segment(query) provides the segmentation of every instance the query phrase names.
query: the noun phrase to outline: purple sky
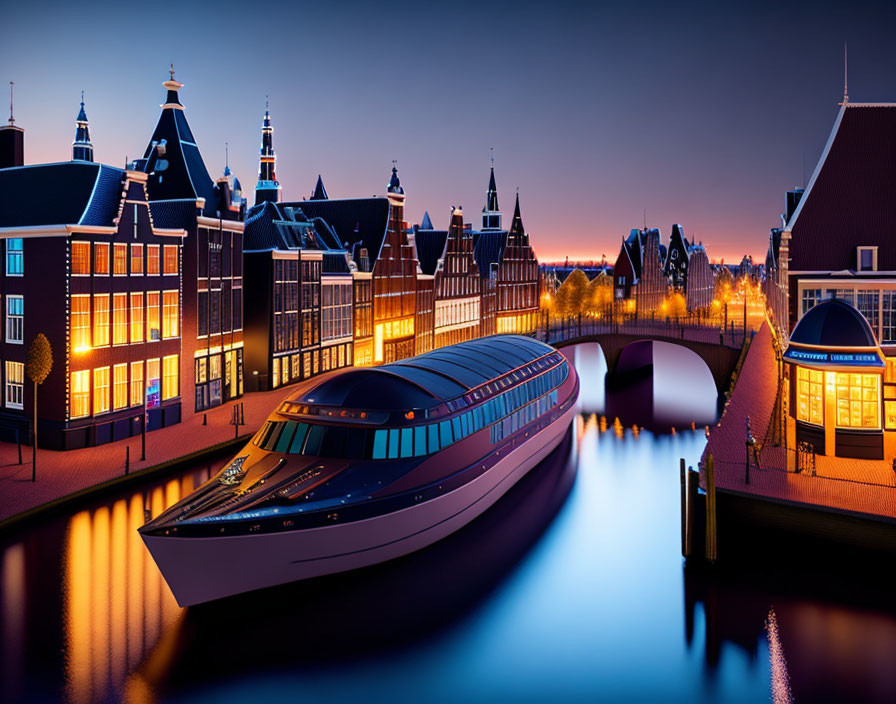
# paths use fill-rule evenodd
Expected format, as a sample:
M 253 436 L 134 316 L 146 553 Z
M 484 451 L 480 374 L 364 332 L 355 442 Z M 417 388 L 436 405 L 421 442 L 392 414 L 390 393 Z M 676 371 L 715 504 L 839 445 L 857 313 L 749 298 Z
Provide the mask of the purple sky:
M 15 3 L 0 10 L 0 83 L 16 81 L 16 123 L 26 128 L 26 162 L 68 160 L 80 92 L 84 88 L 97 160 L 117 165 L 141 155 L 158 116 L 168 64 L 173 61 L 190 123 L 213 177 L 224 167 L 224 141 L 229 142 L 231 167 L 247 189 L 254 186 L 265 94 L 270 95 L 279 177 L 286 200 L 308 196 L 320 172 L 332 198 L 384 193 L 392 158 L 398 161 L 411 224 L 429 210 L 436 227 L 447 227 L 451 204 L 464 205 L 466 219 L 477 224 L 487 185 L 490 146 L 494 148 L 499 197 L 508 222 L 519 186 L 524 220 L 541 259 L 616 257 L 620 237 L 646 220 L 668 237 L 673 222 L 683 223 L 687 235 L 704 242 L 712 259 L 738 260 L 745 251 L 763 257 L 769 228 L 777 224 L 785 190 L 801 183 L 812 170 L 830 130 L 843 89 L 843 42 L 849 41 L 851 101 L 896 101 L 896 3 L 766 3 L 733 9 L 726 3 L 388 3 L 204 3 L 199 9 L 167 2 L 93 4 Z

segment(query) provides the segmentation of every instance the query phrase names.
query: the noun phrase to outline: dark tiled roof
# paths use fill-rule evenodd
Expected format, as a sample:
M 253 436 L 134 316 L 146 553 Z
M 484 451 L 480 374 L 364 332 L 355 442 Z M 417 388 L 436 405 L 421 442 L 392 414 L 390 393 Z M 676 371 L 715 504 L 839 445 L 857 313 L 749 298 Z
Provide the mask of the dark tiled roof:
M 507 240 L 507 232 L 503 231 L 487 231 L 474 233 L 474 257 L 480 272 L 481 278 L 488 278 L 490 274 L 491 264 L 496 263 L 500 264 Z
M 327 200 L 328 196 L 325 188 L 323 183 L 321 175 L 319 175 L 317 181 L 316 185 L 313 191 L 311 196 L 311 200 Z
M 339 238 L 341 246 L 352 252 L 356 262 L 360 256 L 360 247 L 367 248 L 371 264 L 377 259 L 387 230 L 389 213 L 389 204 L 387 199 L 382 197 L 359 199 L 338 199 L 306 201 L 279 204 L 281 207 L 288 206 L 300 208 L 308 218 L 321 218 L 326 221 Z
M 344 251 L 328 251 L 323 254 L 322 270 L 324 274 L 350 274 L 350 270 L 346 259 Z
M 792 230 L 789 267 L 791 271 L 833 271 L 856 268 L 856 246 L 878 245 L 878 268 L 882 270 L 896 270 L 896 243 L 890 235 L 896 220 L 896 105 L 848 105 L 842 109 L 833 131 L 830 147 L 789 225 Z
M 22 227 L 64 224 L 79 224 L 111 227 L 119 208 L 122 189 L 123 170 L 95 163 L 81 162 L 60 163 L 0 169 L 0 227 Z
M 415 234 L 415 241 L 417 258 L 419 262 L 421 270 L 424 274 L 431 275 L 435 273 L 439 259 L 443 257 L 447 240 L 448 232 L 444 230 L 425 230 L 419 229 Z
M 197 210 L 195 200 L 191 199 L 177 200 L 153 201 L 149 204 L 155 228 L 183 229 L 190 220 L 196 218 Z
M 823 301 L 812 308 L 799 320 L 790 337 L 791 343 L 824 347 L 877 347 L 877 342 L 869 324 L 865 318 L 856 308 L 842 300 L 834 298 Z

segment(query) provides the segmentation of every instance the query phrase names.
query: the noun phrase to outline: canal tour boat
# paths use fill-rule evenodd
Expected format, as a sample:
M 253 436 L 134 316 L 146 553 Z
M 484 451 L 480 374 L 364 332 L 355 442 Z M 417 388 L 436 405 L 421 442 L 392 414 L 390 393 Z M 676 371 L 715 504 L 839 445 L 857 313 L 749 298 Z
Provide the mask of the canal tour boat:
M 486 510 L 560 443 L 573 419 L 579 384 L 574 368 L 560 352 L 527 336 L 500 335 L 468 341 L 376 368 L 354 368 L 333 374 L 288 396 L 238 455 L 206 483 L 139 529 L 143 539 L 181 607 L 257 589 L 380 563 L 428 546 L 465 525 Z

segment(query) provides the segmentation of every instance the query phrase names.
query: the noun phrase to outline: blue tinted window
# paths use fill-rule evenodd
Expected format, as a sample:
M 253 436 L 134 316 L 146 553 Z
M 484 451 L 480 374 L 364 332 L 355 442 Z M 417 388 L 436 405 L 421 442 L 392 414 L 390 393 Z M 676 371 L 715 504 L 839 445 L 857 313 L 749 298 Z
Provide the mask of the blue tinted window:
M 401 458 L 413 456 L 413 428 L 403 428 L 401 431 Z
M 462 430 L 462 427 L 460 417 L 456 417 L 451 420 L 454 437 L 457 442 L 464 437 Z
M 23 238 L 10 238 L 6 240 L 6 271 L 7 275 L 23 275 Z
M 294 436 L 290 447 L 289 452 L 293 454 L 301 454 L 304 442 L 309 426 L 305 423 L 298 423 L 297 429 Z
M 414 455 L 419 456 L 427 454 L 426 436 L 427 426 L 417 426 L 414 430 Z
M 428 448 L 430 453 L 438 451 L 440 449 L 439 444 L 439 428 L 438 424 L 433 424 L 428 426 Z
M 322 441 L 326 430 L 324 426 L 312 425 L 309 430 L 303 454 L 313 456 L 319 455 Z
M 285 453 L 288 449 L 297 425 L 296 421 L 287 421 L 276 445 L 275 451 L 279 453 Z
M 398 451 L 400 430 L 396 429 L 389 430 L 389 458 L 393 459 L 398 457 Z
M 446 447 L 452 443 L 452 430 L 450 421 L 441 421 L 439 425 L 440 431 L 440 443 L 442 447 Z
M 386 456 L 386 450 L 388 431 L 386 430 L 376 430 L 375 432 L 372 459 L 384 459 Z
M 282 431 L 284 423 L 280 422 L 275 422 L 271 431 L 262 446 L 263 450 L 272 451 Z

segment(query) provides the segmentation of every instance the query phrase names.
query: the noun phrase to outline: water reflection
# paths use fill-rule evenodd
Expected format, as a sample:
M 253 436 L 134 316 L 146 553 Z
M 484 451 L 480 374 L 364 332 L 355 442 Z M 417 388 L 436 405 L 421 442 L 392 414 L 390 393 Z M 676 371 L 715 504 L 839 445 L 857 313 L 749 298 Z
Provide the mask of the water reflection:
M 475 522 L 432 547 L 384 565 L 239 596 L 185 610 L 179 609 L 137 534 L 146 509 L 154 516 L 189 492 L 223 460 L 97 503 L 69 516 L 50 519 L 0 543 L 1 691 L 3 700 L 133 701 L 307 699 L 535 700 L 542 699 L 788 701 L 836 699 L 896 700 L 896 618 L 891 602 L 896 581 L 878 561 L 836 567 L 815 556 L 807 567 L 792 554 L 704 571 L 683 567 L 679 552 L 679 456 L 694 465 L 706 441 L 702 432 L 652 433 L 641 397 L 630 403 L 640 414 L 618 418 L 602 395 L 605 363 L 599 349 L 571 350 L 582 378 L 582 407 L 563 446 Z M 680 417 L 673 425 L 687 429 L 691 421 Z

